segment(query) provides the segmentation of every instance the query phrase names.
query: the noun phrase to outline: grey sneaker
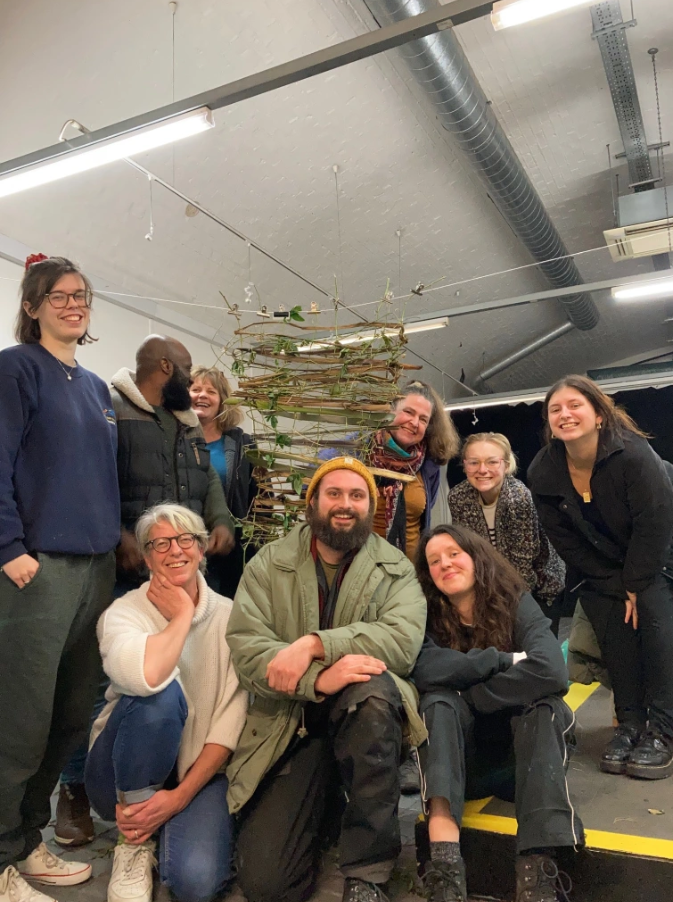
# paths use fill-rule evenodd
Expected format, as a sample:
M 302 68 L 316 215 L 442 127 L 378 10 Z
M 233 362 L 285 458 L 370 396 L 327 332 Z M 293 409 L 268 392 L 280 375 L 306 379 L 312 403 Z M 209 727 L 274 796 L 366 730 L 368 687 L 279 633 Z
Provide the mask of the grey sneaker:
M 423 876 L 423 883 L 428 893 L 427 897 L 430 902 L 467 902 L 466 878 L 465 865 L 462 859 L 450 863 L 442 860 L 433 860 L 426 866 Z
M 572 889 L 572 883 L 568 875 L 560 871 L 554 859 L 547 855 L 540 854 L 520 855 L 516 862 L 516 902 L 569 902 L 569 894 Z

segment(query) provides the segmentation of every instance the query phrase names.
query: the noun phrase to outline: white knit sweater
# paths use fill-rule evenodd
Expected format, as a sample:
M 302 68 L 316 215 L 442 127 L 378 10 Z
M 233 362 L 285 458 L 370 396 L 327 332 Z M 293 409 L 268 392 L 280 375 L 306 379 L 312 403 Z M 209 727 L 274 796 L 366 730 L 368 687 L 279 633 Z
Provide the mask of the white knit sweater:
M 102 615 L 96 627 L 104 669 L 112 682 L 106 693 L 106 705 L 93 725 L 90 741 L 90 748 L 104 728 L 112 710 L 122 695 L 149 696 L 162 691 L 175 679 L 180 683 L 188 704 L 188 716 L 182 736 L 178 759 L 178 779 L 182 780 L 207 743 L 219 744 L 232 750 L 236 748 L 246 717 L 248 695 L 239 685 L 225 637 L 232 601 L 209 590 L 203 576 L 198 574 L 199 597 L 192 624 L 176 667 L 168 678 L 156 687 L 148 686 L 144 676 L 144 660 L 147 637 L 162 632 L 168 622 L 147 597 L 148 583 L 116 600 Z

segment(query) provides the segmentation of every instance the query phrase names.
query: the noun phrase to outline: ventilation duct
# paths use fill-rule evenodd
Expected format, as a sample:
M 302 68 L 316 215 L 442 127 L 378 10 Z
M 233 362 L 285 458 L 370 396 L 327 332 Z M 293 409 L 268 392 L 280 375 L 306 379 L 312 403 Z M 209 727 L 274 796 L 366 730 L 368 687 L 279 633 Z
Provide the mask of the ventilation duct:
M 582 284 L 582 279 L 559 234 L 488 102 L 453 31 L 450 27 L 436 35 L 406 44 L 399 50 L 416 80 L 428 95 L 444 128 L 450 132 L 511 227 L 531 254 L 552 287 L 569 287 Z M 437 0 L 364 0 L 380 27 L 421 13 L 438 6 Z M 582 331 L 594 328 L 599 320 L 599 312 L 589 294 L 579 293 L 560 299 L 571 322 Z

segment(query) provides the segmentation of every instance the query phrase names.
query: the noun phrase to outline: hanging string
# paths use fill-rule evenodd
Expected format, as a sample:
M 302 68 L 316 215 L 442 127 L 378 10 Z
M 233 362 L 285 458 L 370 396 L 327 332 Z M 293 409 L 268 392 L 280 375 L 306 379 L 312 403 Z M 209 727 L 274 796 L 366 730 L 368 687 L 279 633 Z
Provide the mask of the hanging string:
M 402 230 L 401 228 L 396 231 L 396 233 L 398 240 L 398 294 L 402 293 L 401 292 L 401 271 L 402 249 Z
M 145 235 L 145 239 L 149 241 L 153 241 L 154 230 L 153 207 L 153 179 L 151 175 L 148 176 L 149 188 L 149 202 L 150 224 L 149 232 Z
M 170 0 L 169 4 L 172 14 L 172 102 L 175 103 L 175 19 L 177 7 L 177 0 Z M 175 144 L 173 143 L 171 147 L 172 155 L 172 181 L 175 185 Z
M 339 296 L 338 285 L 336 291 L 335 306 L 345 295 L 344 277 L 343 254 L 340 209 L 340 202 L 339 179 L 338 175 L 339 169 L 338 165 L 334 164 L 333 169 L 335 181 L 336 208 L 337 214 L 338 249 L 339 263 L 341 285 L 341 299 Z
M 665 155 L 663 149 L 663 135 L 661 109 L 656 58 L 658 52 L 658 48 L 652 48 L 647 52 L 651 55 L 652 62 L 655 92 L 659 137 L 659 143 L 662 149 L 661 158 L 661 174 L 664 188 L 665 210 L 667 222 L 669 219 L 669 207 L 665 165 Z M 673 253 L 673 239 L 671 233 L 670 223 L 667 230 L 669 249 L 669 253 Z

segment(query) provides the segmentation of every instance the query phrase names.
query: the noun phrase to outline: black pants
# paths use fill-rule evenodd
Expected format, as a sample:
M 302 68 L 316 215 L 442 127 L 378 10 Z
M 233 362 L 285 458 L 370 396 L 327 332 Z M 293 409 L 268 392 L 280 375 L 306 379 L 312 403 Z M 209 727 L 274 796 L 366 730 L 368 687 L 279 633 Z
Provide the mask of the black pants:
M 33 851 L 41 841 L 41 829 L 47 825 L 51 814 L 50 797 L 61 770 L 76 747 L 85 739 L 102 670 L 96 635 L 96 622 L 111 601 L 114 578 L 114 552 L 104 555 L 85 556 L 38 554 L 40 568 L 27 587 L 20 589 L 4 574 L 0 574 L 0 872 Z
M 329 830 L 328 823 L 341 815 L 340 864 L 343 875 L 384 883 L 389 877 L 401 847 L 397 812 L 400 792 L 398 770 L 401 755 L 403 708 L 399 692 L 391 676 L 384 674 L 350 686 L 320 705 L 306 705 L 309 736 L 295 741 L 261 783 L 250 802 L 241 810 L 238 843 L 239 884 L 249 902 L 300 902 L 310 896 L 316 883 L 321 846 Z
M 594 629 L 604 663 L 608 671 L 614 692 L 616 716 L 619 722 L 643 728 L 648 721 L 668 738 L 673 740 L 673 583 L 660 573 L 647 589 L 637 595 L 639 628 L 635 631 L 630 623 L 624 624 L 625 608 L 624 600 L 583 590 L 579 593 L 581 604 Z
M 465 799 L 474 799 L 492 795 L 515 803 L 518 825 L 517 848 L 520 853 L 535 848 L 583 845 L 583 827 L 569 800 L 565 772 L 567 760 L 566 740 L 571 738 L 575 716 L 561 698 L 553 697 L 545 698 L 524 709 L 508 709 L 488 715 L 476 713 L 457 692 L 446 690 L 429 693 L 420 700 L 430 739 L 419 750 L 424 800 L 442 797 L 449 802 L 452 816 L 461 826 Z

